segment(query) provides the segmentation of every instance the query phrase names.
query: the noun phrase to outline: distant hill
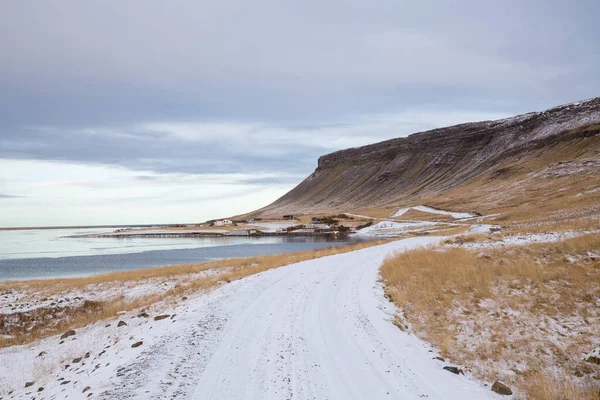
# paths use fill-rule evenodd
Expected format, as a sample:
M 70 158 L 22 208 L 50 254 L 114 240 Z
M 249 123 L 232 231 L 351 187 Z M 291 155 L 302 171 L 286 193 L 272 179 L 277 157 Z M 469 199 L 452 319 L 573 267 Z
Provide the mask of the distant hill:
M 369 215 L 386 216 L 396 208 L 422 204 L 447 209 L 485 213 L 500 213 L 503 218 L 516 219 L 534 217 L 541 219 L 600 214 L 600 97 L 506 119 L 462 124 L 423 132 L 366 146 L 339 151 L 320 157 L 316 171 L 289 192 L 273 203 L 250 215 L 267 217 L 288 214 L 308 214 L 338 212 L 371 212 Z

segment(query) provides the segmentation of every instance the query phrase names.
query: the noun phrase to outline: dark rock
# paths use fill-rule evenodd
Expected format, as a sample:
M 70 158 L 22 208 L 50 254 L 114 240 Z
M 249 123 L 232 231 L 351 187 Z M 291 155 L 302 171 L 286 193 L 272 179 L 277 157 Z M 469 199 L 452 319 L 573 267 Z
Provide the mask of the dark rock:
M 65 381 L 61 382 L 61 385 L 65 385 L 71 382 L 72 381 Z
M 183 302 L 184 301 L 188 299 L 188 297 L 184 296 L 182 298 Z
M 143 312 L 139 314 L 138 317 L 148 318 L 150 316 L 145 312 Z
M 107 328 L 111 326 L 111 324 L 107 324 L 106 323 L 105 328 Z
M 592 355 L 588 357 L 584 360 L 587 362 L 600 365 L 600 358 Z
M 136 348 L 142 345 L 143 343 L 143 341 L 138 341 L 140 342 L 137 342 L 131 345 L 132 348 Z
M 444 362 L 445 362 L 445 359 L 439 356 L 436 356 L 434 359 Z
M 27 388 L 32 386 L 36 383 L 34 382 L 26 382 L 25 384 L 25 388 Z
M 47 354 L 47 352 L 45 351 L 43 351 L 39 353 L 38 357 L 41 357 Z
M 83 357 L 79 357 L 74 359 L 73 359 L 72 363 L 75 364 L 81 362 L 82 358 Z
M 86 359 L 90 357 L 91 353 L 90 355 L 90 352 L 86 352 L 84 356 L 85 359 L 86 357 Z
M 76 334 L 75 330 L 73 330 L 71 329 L 64 333 L 60 338 L 61 339 L 65 339 L 71 336 L 77 335 Z
M 123 321 L 119 321 L 117 325 L 117 327 L 128 326 L 126 325 L 128 324 Z
M 464 376 L 464 372 L 460 368 L 452 366 L 447 366 L 443 367 L 443 369 L 456 374 L 463 374 Z
M 39 387 L 37 391 L 40 392 L 42 392 L 44 389 L 44 387 Z
M 166 314 L 165 315 L 161 315 L 154 317 L 154 320 L 157 321 L 165 319 L 169 317 L 171 315 Z
M 501 395 L 512 395 L 512 390 L 507 386 L 498 381 L 497 381 L 492 385 L 491 390 Z
M 512 169 L 494 176 L 507 159 L 521 160 L 561 144 L 588 137 L 594 137 L 599 132 L 594 129 L 575 129 L 587 127 L 591 122 L 600 120 L 600 97 L 586 101 L 557 107 L 545 111 L 499 121 L 487 121 L 468 123 L 419 133 L 374 144 L 338 151 L 320 157 L 315 172 L 292 190 L 270 205 L 260 210 L 261 214 L 296 212 L 309 209 L 313 213 L 329 212 L 333 208 L 367 208 L 372 209 L 389 205 L 392 200 L 399 204 L 419 201 L 427 195 L 437 195 L 457 187 L 473 177 L 488 174 L 490 188 L 497 188 L 497 181 L 511 176 L 517 171 Z M 591 174 L 595 169 L 585 167 Z M 426 183 L 427 191 L 422 190 Z M 421 165 L 428 165 L 422 170 Z
M 91 389 L 91 388 L 92 387 L 88 386 L 84 388 L 82 392 L 83 393 L 84 393 Z

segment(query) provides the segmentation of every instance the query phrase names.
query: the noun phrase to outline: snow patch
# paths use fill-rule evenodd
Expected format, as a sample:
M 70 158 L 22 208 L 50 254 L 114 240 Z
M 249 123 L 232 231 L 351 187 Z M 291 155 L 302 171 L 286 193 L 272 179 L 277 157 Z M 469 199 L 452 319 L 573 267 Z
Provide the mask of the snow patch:
M 455 219 L 459 219 L 468 218 L 474 217 L 474 215 L 470 213 L 462 212 L 457 212 L 447 211 L 425 206 L 413 206 L 415 207 L 410 207 L 399 209 L 390 216 L 393 217 L 399 217 L 401 216 L 410 210 L 414 210 L 429 213 L 444 215 L 448 215 Z
M 425 221 L 411 222 L 407 222 L 381 221 L 374 225 L 362 229 L 355 234 L 355 235 L 363 237 L 392 237 L 411 232 L 421 231 L 430 227 L 438 225 L 437 223 Z
M 146 311 L 153 317 L 159 312 L 172 315 L 160 321 L 127 313 L 118 318 L 127 322 L 127 326 L 117 327 L 118 319 L 91 324 L 60 344 L 59 336 L 24 345 L 0 349 L 0 397 L 12 391 L 11 398 L 28 399 L 42 386 L 44 398 L 85 398 L 90 393 L 99 398 L 201 398 L 224 399 L 258 398 L 268 400 L 288 398 L 368 398 L 372 399 L 417 398 L 456 400 L 469 398 L 484 399 L 496 398 L 492 392 L 470 376 L 456 376 L 443 370 L 437 360 L 432 360 L 431 346 L 394 326 L 390 320 L 394 310 L 392 304 L 384 300 L 382 287 L 378 285 L 379 269 L 385 258 L 392 253 L 441 242 L 441 237 L 407 239 L 348 253 L 306 261 L 271 270 L 223 285 L 210 292 L 194 295 L 179 305 L 163 304 L 161 309 L 156 305 Z M 29 388 L 24 387 L 25 382 L 36 382 Z

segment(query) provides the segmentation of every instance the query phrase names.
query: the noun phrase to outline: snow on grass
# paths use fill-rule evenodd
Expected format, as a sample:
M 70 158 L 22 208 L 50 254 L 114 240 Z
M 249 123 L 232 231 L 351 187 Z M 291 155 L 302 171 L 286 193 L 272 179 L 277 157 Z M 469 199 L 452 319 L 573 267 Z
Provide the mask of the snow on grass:
M 114 319 L 90 324 L 62 342 L 57 335 L 31 344 L 0 349 L 0 398 L 13 391 L 10 398 L 20 399 L 31 398 L 43 387 L 43 398 L 86 398 L 89 393 L 101 398 L 205 398 L 224 399 L 257 398 L 272 400 L 287 398 L 424 398 L 454 400 L 469 398 L 486 399 L 496 398 L 490 390 L 471 377 L 454 375 L 442 369 L 444 364 L 432 359 L 431 347 L 415 337 L 397 329 L 390 320 L 394 307 L 383 298 L 382 288 L 377 283 L 379 268 L 384 259 L 395 252 L 439 242 L 442 238 L 429 237 L 407 239 L 334 256 L 310 260 L 270 270 L 222 285 L 212 291 L 193 295 L 180 304 L 157 304 L 146 310 L 150 317 L 136 315 L 141 311 L 126 312 Z M 153 317 L 161 313 L 170 315 L 157 322 Z M 126 322 L 127 326 L 117 327 L 118 320 Z M 25 389 L 26 382 L 34 383 Z
M 283 221 L 279 222 L 255 222 L 247 224 L 247 226 L 258 229 L 264 232 L 273 233 L 286 228 L 293 226 L 297 224 L 297 222 L 291 221 Z
M 361 237 L 393 237 L 412 232 L 421 231 L 438 225 L 437 223 L 425 221 L 411 222 L 407 222 L 381 221 L 374 225 L 359 230 L 355 235 Z
M 393 217 L 399 217 L 411 210 L 414 210 L 429 213 L 444 215 L 448 215 L 455 219 L 469 218 L 474 216 L 473 214 L 464 212 L 455 212 L 442 210 L 429 207 L 425 206 L 415 206 L 399 209 L 390 216 Z
M 584 232 L 569 231 L 565 232 L 552 232 L 531 234 L 511 235 L 500 236 L 491 240 L 478 241 L 467 243 L 461 243 L 455 246 L 467 248 L 468 249 L 491 249 L 500 247 L 519 246 L 525 246 L 536 243 L 550 243 L 577 237 L 590 232 Z M 479 232 L 483 234 L 488 232 Z
M 149 295 L 162 293 L 174 288 L 188 281 L 216 275 L 232 269 L 226 268 L 212 269 L 184 275 L 169 277 L 156 277 L 139 280 L 122 282 L 118 281 L 105 282 L 66 289 L 57 293 L 31 288 L 14 288 L 0 291 L 0 314 L 10 314 L 18 312 L 26 312 L 40 308 L 81 307 L 85 301 L 112 301 L 120 298 L 128 300 L 133 300 L 145 297 Z
M 544 244 L 528 239 L 519 241 L 520 245 L 488 247 L 486 251 L 467 251 L 463 248 L 414 250 L 387 260 L 382 269 L 388 295 L 401 307 L 400 326 L 409 326 L 421 337 L 439 347 L 443 356 L 465 366 L 477 376 L 491 380 L 498 379 L 521 390 L 520 396 L 528 398 L 555 399 L 559 398 L 596 399 L 600 366 L 585 360 L 582 356 L 598 346 L 597 332 L 600 328 L 598 251 L 600 244 L 600 235 L 586 235 Z M 539 389 L 550 394 L 537 396 Z

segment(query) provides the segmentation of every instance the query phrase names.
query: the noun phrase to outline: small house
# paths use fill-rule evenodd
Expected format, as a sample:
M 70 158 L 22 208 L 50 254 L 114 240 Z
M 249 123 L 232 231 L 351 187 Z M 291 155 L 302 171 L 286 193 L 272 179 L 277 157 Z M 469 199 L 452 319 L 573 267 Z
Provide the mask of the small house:
M 215 226 L 229 226 L 233 225 L 233 222 L 231 220 L 225 219 L 221 219 L 223 220 L 215 220 L 214 225 Z

